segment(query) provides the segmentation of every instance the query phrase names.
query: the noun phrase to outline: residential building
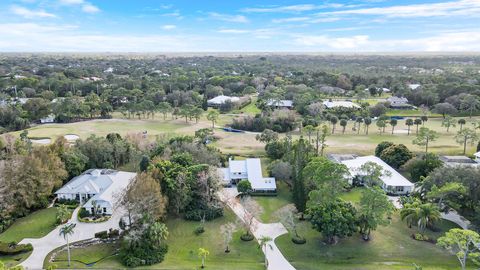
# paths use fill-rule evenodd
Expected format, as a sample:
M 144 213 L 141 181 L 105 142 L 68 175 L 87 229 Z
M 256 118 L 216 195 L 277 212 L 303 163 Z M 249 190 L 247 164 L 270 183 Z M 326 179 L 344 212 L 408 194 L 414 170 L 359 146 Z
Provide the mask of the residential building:
M 266 104 L 267 106 L 276 108 L 277 109 L 292 109 L 293 107 L 293 101 L 291 100 L 268 100 Z
M 329 100 L 331 101 L 324 101 L 323 104 L 327 109 L 338 108 L 342 107 L 344 108 L 349 108 L 358 109 L 362 108 L 358 105 L 350 101 L 333 101 Z
M 263 177 L 262 172 L 261 162 L 259 158 L 249 158 L 244 160 L 234 160 L 230 159 L 228 168 L 219 168 L 219 174 L 223 180 L 223 184 L 228 186 L 234 184 L 236 184 L 242 180 L 247 180 L 250 182 L 253 192 L 262 193 L 269 193 L 276 192 L 276 185 L 275 178 L 267 177 Z
M 414 184 L 409 181 L 402 175 L 394 169 L 379 158 L 375 156 L 367 156 L 359 157 L 355 155 L 338 155 L 331 158 L 334 160 L 345 165 L 349 170 L 351 175 L 349 181 L 352 185 L 354 178 L 361 178 L 364 176 L 362 171 L 359 169 L 368 162 L 372 162 L 382 167 L 384 172 L 380 179 L 382 183 L 381 187 L 389 194 L 396 195 L 406 195 L 411 193 L 414 189 Z
M 236 102 L 240 101 L 240 98 L 238 97 L 233 97 L 222 95 L 221 95 L 214 98 L 207 100 L 207 102 L 208 106 L 213 107 L 218 107 L 228 101 L 232 102 Z
M 120 194 L 124 191 L 135 177 L 135 173 L 126 172 L 107 169 L 91 169 L 76 177 L 71 180 L 56 192 L 57 199 L 74 200 L 79 201 L 83 208 L 92 214 L 95 212 L 107 215 L 111 215 L 116 204 L 120 198 Z M 94 211 L 96 207 L 98 211 Z
M 40 123 L 44 124 L 49 123 L 54 123 L 55 121 L 55 115 L 53 114 L 51 114 L 45 117 L 40 119 Z
M 452 167 L 457 166 L 473 166 L 475 167 L 480 165 L 480 163 L 477 161 L 465 156 L 440 156 L 439 159 L 445 164 L 443 165 Z
M 387 98 L 387 102 L 390 104 L 390 108 L 397 109 L 413 109 L 416 107 L 412 106 L 414 105 L 408 104 L 408 99 L 404 97 L 390 96 L 392 97 Z

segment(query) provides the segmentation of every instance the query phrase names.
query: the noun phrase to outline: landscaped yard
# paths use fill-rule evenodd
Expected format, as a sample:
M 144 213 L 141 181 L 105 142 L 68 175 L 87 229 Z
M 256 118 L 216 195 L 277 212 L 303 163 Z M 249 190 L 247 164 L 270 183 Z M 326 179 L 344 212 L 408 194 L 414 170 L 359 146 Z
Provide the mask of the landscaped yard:
M 52 208 L 43 209 L 32 213 L 25 217 L 19 219 L 11 226 L 4 232 L 0 234 L 0 241 L 5 242 L 13 242 L 11 241 L 19 242 L 25 238 L 40 238 L 46 235 L 53 230 L 56 226 L 56 208 L 52 207 Z
M 413 262 L 426 269 L 459 269 L 458 259 L 431 243 L 412 240 L 411 235 L 416 229 L 410 229 L 400 220 L 399 215 L 395 214 L 390 225 L 383 227 L 372 233 L 372 239 L 368 242 L 362 241 L 360 234 L 340 240 L 336 245 L 326 245 L 322 240 L 321 234 L 312 228 L 310 223 L 305 221 L 299 224 L 298 233 L 307 239 L 307 243 L 303 245 L 297 245 L 293 244 L 289 235 L 280 236 L 275 242 L 287 259 L 299 270 L 340 269 L 414 269 Z M 445 229 L 455 226 L 448 222 L 440 225 Z M 437 236 L 442 233 L 431 233 Z
M 222 234 L 220 232 L 220 226 L 228 222 L 235 222 L 236 218 L 232 212 L 227 210 L 224 217 L 210 222 L 206 222 L 205 227 L 206 232 L 199 236 L 194 235 L 195 228 L 201 224 L 197 222 L 186 221 L 182 219 L 169 219 L 166 223 L 169 229 L 169 236 L 168 241 L 169 249 L 164 262 L 148 267 L 142 267 L 142 269 L 148 268 L 153 269 L 199 269 L 200 265 L 200 260 L 197 255 L 198 248 L 203 247 L 210 251 L 210 255 L 207 258 L 207 269 L 238 269 L 242 270 L 259 269 L 263 269 L 263 256 L 255 241 L 248 242 L 244 242 L 239 239 L 241 233 L 239 229 L 234 236 L 230 246 L 231 252 L 225 254 Z M 86 264 L 87 264 L 116 253 L 116 246 L 113 244 L 103 244 L 100 246 L 91 246 L 87 248 L 77 249 L 72 251 L 72 260 L 82 260 L 83 263 L 76 262 L 72 263 L 74 268 L 87 268 Z M 112 256 L 97 263 L 88 268 L 100 268 L 106 269 L 119 268 L 123 267 L 120 262 L 118 256 Z M 66 259 L 66 252 L 61 252 L 57 258 L 62 260 Z M 66 267 L 66 261 L 54 263 L 61 268 Z M 48 266 L 48 262 L 44 266 Z
M 276 212 L 283 207 L 287 205 L 292 203 L 291 198 L 291 193 L 286 183 L 282 181 L 277 181 L 277 196 L 253 196 L 254 200 L 260 205 L 262 210 L 259 218 L 261 222 L 266 223 L 271 223 L 279 221 L 279 217 Z

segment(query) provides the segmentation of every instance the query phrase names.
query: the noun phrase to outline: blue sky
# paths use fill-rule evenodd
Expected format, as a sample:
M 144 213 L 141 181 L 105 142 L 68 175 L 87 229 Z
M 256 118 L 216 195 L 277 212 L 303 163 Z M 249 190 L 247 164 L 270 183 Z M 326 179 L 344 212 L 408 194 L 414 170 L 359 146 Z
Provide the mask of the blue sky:
M 0 5 L 0 51 L 85 52 L 263 52 L 390 52 L 417 51 L 480 51 L 480 0 L 432 0 L 402 1 L 375 0 L 329 1 L 250 1 L 225 0 L 221 1 L 203 1 L 93 0 L 1 0 Z

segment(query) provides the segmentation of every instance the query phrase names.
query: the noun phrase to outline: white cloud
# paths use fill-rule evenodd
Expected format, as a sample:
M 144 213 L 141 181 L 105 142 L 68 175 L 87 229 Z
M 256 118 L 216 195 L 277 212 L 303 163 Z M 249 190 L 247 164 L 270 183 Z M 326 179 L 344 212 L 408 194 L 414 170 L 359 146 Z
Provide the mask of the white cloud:
M 176 28 L 176 25 L 163 25 L 161 28 L 165 30 L 172 30 Z
M 43 10 L 31 10 L 24 7 L 16 6 L 12 6 L 11 8 L 11 12 L 15 14 L 23 17 L 28 19 L 35 18 L 52 18 L 56 17 L 56 15 L 51 13 L 49 13 Z
M 274 23 L 284 23 L 295 22 L 299 22 L 308 21 L 312 19 L 309 17 L 291 17 L 289 18 L 272 19 L 273 24 Z
M 250 21 L 245 16 L 241 15 L 236 15 L 222 14 L 214 12 L 213 12 L 208 13 L 208 14 L 210 18 L 222 21 L 231 22 L 242 23 L 246 23 Z
M 322 5 L 304 4 L 295 5 L 277 6 L 259 7 L 251 8 L 253 7 L 241 9 L 242 12 L 251 13 L 297 13 L 309 11 L 322 9 L 329 8 L 352 7 L 353 5 L 344 6 L 346 5 L 337 3 L 327 3 Z
M 458 0 L 460 1 L 455 1 L 436 3 L 401 5 L 386 7 L 379 7 L 358 9 L 344 10 L 320 13 L 319 15 L 375 15 L 395 18 L 420 17 L 449 16 L 480 16 L 480 0 Z
M 86 13 L 97 13 L 101 11 L 98 7 L 84 0 L 59 0 L 59 3 L 63 5 L 80 6 L 81 6 L 81 10 Z
M 324 35 L 297 35 L 293 40 L 293 45 L 302 47 L 300 49 L 311 51 L 344 51 L 387 52 L 391 51 L 400 52 L 404 51 L 417 52 L 457 52 L 480 51 L 480 31 L 464 31 L 466 32 L 448 33 L 443 33 L 436 35 L 427 37 L 407 39 L 380 39 L 374 40 L 370 37 L 366 35 L 360 35 L 345 37 L 335 37 Z
M 218 33 L 231 34 L 244 34 L 252 32 L 250 30 L 238 29 L 221 29 L 217 31 Z
M 82 10 L 87 13 L 95 13 L 100 12 L 100 9 L 97 7 L 91 4 L 86 4 L 82 6 Z

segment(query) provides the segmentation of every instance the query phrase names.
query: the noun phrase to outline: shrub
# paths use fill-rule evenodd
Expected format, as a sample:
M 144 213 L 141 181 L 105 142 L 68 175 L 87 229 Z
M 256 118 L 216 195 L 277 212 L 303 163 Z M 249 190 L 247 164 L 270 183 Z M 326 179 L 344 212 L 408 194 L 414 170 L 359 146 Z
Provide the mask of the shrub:
M 241 180 L 237 185 L 237 189 L 239 193 L 250 193 L 252 190 L 251 183 L 247 180 Z
M 306 243 L 306 239 L 302 237 L 293 236 L 291 240 L 292 240 L 293 243 L 301 245 L 301 244 L 305 244 Z
M 384 141 L 380 143 L 379 143 L 376 148 L 375 151 L 375 156 L 380 157 L 382 152 L 389 147 L 395 144 L 393 143 L 388 141 Z
M 186 220 L 201 221 L 204 217 L 206 221 L 209 221 L 219 217 L 223 216 L 223 208 L 219 207 L 212 207 L 208 209 L 199 209 L 191 210 L 186 212 L 184 217 Z
M 91 215 L 90 214 L 85 208 L 81 208 L 78 214 L 79 218 L 81 218 L 82 219 L 87 217 Z
M 130 268 L 137 267 L 145 265 L 151 265 L 162 262 L 164 259 L 165 255 L 168 251 L 168 245 L 162 245 L 158 247 L 153 248 L 141 246 L 124 250 L 120 253 L 120 257 L 124 265 Z
M 195 235 L 197 235 L 197 236 L 205 232 L 205 230 L 203 226 L 198 226 L 194 231 Z
M 110 238 L 109 237 L 109 235 L 107 231 L 101 231 L 94 234 L 95 238 L 104 239 Z
M 117 237 L 121 234 L 120 233 L 118 229 L 109 229 L 108 236 L 108 238 L 112 238 Z
M 22 253 L 29 252 L 33 250 L 33 246 L 30 244 L 17 244 L 14 242 L 8 243 L 0 242 L 0 255 L 14 255 Z
M 252 234 L 242 234 L 240 237 L 241 240 L 244 241 L 251 241 L 255 238 L 254 237 Z

